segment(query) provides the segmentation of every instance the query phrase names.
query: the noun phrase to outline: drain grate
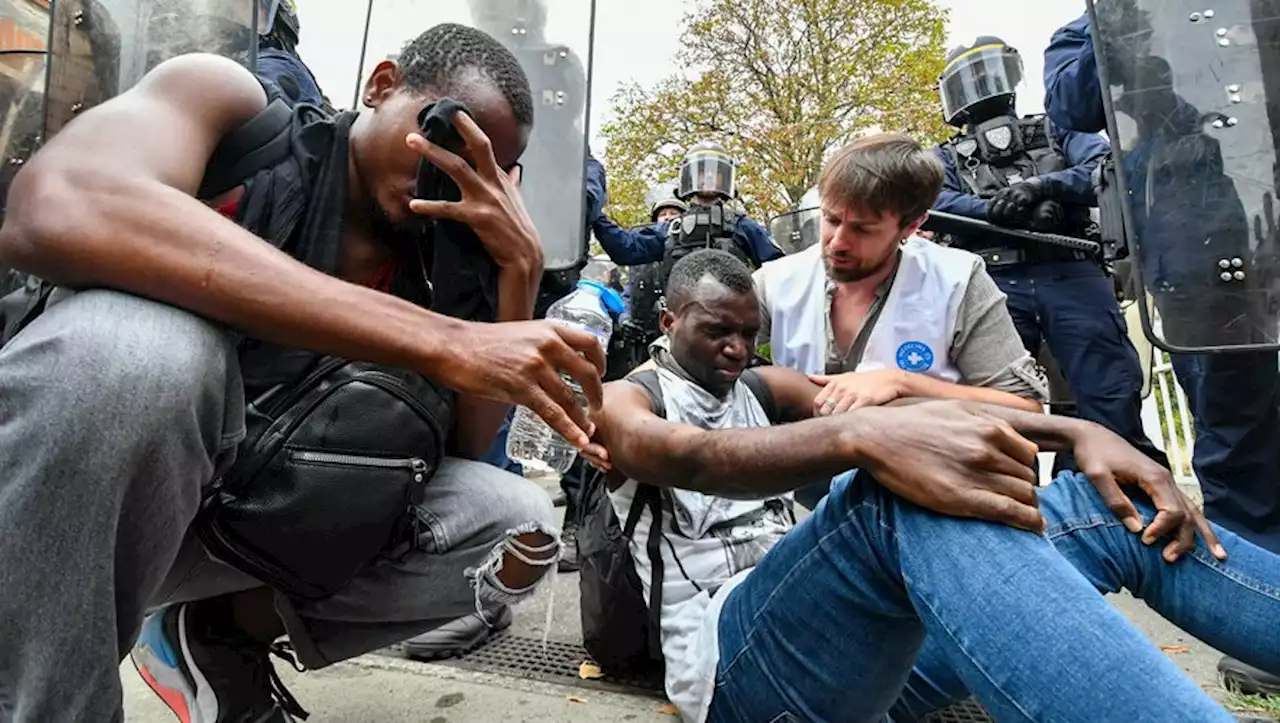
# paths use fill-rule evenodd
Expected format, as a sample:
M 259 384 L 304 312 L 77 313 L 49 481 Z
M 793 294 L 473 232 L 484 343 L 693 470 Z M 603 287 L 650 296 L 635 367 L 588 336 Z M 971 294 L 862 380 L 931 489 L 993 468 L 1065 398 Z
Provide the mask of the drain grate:
M 589 657 L 581 645 L 551 640 L 544 645 L 542 639 L 501 633 L 461 658 L 434 661 L 425 664 L 432 664 L 579 687 L 663 696 L 663 682 L 660 674 L 609 675 L 606 679 L 586 680 L 579 677 L 580 664 Z M 397 657 L 407 657 L 401 645 L 395 645 L 381 652 Z
M 578 676 L 580 664 L 589 657 L 581 645 L 551 640 L 544 645 L 542 640 L 503 632 L 463 657 L 422 663 L 565 685 L 635 694 L 643 694 L 665 699 L 662 677 L 659 673 L 624 675 L 610 675 L 607 679 L 585 680 Z M 993 723 L 993 719 L 975 700 L 969 699 L 926 717 L 923 723 Z M 402 646 L 397 644 L 377 653 L 401 659 L 407 657 Z
M 924 723 L 993 723 L 994 720 L 982 706 L 975 699 L 968 699 L 924 718 Z

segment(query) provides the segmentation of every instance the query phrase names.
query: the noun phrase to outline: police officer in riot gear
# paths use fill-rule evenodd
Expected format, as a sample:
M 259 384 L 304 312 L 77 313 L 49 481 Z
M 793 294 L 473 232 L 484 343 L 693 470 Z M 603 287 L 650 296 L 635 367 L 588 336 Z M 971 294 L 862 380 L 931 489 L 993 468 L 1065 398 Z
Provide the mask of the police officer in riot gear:
M 733 254 L 754 268 L 783 255 L 764 227 L 736 211 L 726 203 L 736 198 L 736 165 L 733 158 L 718 144 L 703 141 L 689 149 L 681 163 L 680 172 L 674 183 L 660 185 L 646 194 L 652 224 L 636 229 L 622 229 L 602 213 L 593 222 L 594 234 L 605 251 L 616 264 L 632 266 L 626 299 L 629 314 L 611 342 L 610 378 L 617 378 L 648 359 L 648 344 L 659 336 L 658 317 L 666 278 L 675 262 L 692 251 L 703 248 L 720 248 Z
M 688 222 L 659 221 L 641 229 L 622 229 L 601 213 L 591 223 L 595 236 L 611 259 L 620 265 L 635 266 L 663 261 L 671 241 L 684 242 L 688 236 L 706 239 L 713 228 L 716 238 L 732 240 L 735 254 L 755 267 L 781 256 L 782 252 L 772 241 L 767 230 L 758 223 L 726 206 L 725 202 L 736 197 L 734 160 L 716 143 L 702 143 L 691 148 L 682 163 L 675 196 L 689 206 L 684 215 L 694 215 Z
M 631 319 L 650 337 L 656 337 L 659 306 L 666 278 L 675 262 L 692 251 L 703 248 L 718 248 L 728 251 L 754 268 L 783 255 L 764 227 L 736 211 L 726 203 L 736 197 L 736 165 L 733 158 L 717 143 L 703 142 L 691 147 L 682 161 L 674 196 L 687 206 L 679 217 L 637 230 L 622 230 L 602 214 L 593 225 L 597 239 L 615 262 L 624 265 L 652 265 L 637 271 L 630 301 Z M 660 208 L 653 206 L 653 217 L 657 219 Z
M 1015 89 L 1022 79 L 1022 61 L 1017 51 L 996 37 L 982 36 L 971 46 L 955 48 L 949 55 L 939 84 L 945 120 L 962 131 L 938 147 L 937 154 L 946 168 L 946 181 L 934 209 L 989 221 L 997 225 L 1083 237 L 1090 222 L 1089 210 L 1096 202 L 1091 177 L 1095 166 L 1110 148 L 1100 136 L 1059 130 L 1043 114 L 1020 119 L 1014 113 Z M 1112 285 L 1097 260 L 1080 251 L 1052 246 L 1010 242 L 998 237 L 956 235 L 951 243 L 983 256 L 994 279 L 1007 297 L 1007 303 L 1025 347 L 1035 355 L 1043 337 L 1069 383 L 1079 415 L 1109 428 L 1167 467 L 1167 458 L 1146 438 L 1140 418 L 1142 375 L 1137 354 L 1128 338 Z M 1074 464 L 1059 454 L 1058 468 Z
M 1273 310 L 1251 310 L 1239 301 L 1264 297 L 1266 293 L 1240 293 L 1236 270 L 1247 288 L 1266 277 L 1266 259 L 1251 255 L 1274 243 L 1272 202 L 1280 184 L 1270 166 L 1280 139 L 1272 115 L 1276 102 L 1275 79 L 1279 71 L 1275 14 L 1264 4 L 1231 1 L 1215 5 L 1214 12 L 1178 12 L 1178 17 L 1162 16 L 1160 5 L 1130 0 L 1093 1 L 1100 26 L 1095 30 L 1088 12 L 1055 32 L 1044 54 L 1045 105 L 1055 123 L 1085 133 L 1109 129 L 1104 93 L 1111 93 L 1114 112 L 1132 123 L 1116 129 L 1133 136 L 1116 155 L 1129 187 L 1120 189 L 1133 221 L 1126 235 L 1141 266 L 1141 281 L 1161 318 L 1163 340 L 1177 346 L 1220 348 L 1258 341 L 1250 322 L 1275 330 Z M 1188 399 L 1195 425 L 1193 464 L 1208 518 L 1270 551 L 1280 552 L 1280 372 L 1275 350 L 1169 354 L 1174 372 Z M 1280 695 L 1280 678 L 1226 657 L 1217 668 L 1229 686 L 1243 691 Z M 1219 36 L 1219 27 L 1237 28 L 1257 41 L 1237 44 L 1231 36 Z M 1248 261 L 1246 268 L 1220 270 L 1219 262 Z M 1250 220 L 1244 213 L 1245 205 L 1262 212 Z M 1153 47 L 1164 47 L 1164 58 L 1150 54 Z M 1102 54 L 1095 53 L 1095 37 L 1103 42 Z M 1230 116 L 1206 112 L 1229 109 Z M 1229 272 L 1230 284 L 1218 279 Z

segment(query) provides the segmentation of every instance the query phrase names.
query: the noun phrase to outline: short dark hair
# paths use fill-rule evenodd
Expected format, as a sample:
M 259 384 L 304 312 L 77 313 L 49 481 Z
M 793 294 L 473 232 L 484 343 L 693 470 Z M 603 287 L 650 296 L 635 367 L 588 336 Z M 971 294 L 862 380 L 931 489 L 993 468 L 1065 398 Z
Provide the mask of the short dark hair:
M 433 91 L 444 96 L 453 92 L 461 76 L 468 70 L 475 70 L 494 83 L 510 106 L 517 124 L 530 127 L 534 121 L 533 99 L 528 78 L 515 56 L 491 36 L 475 28 L 446 22 L 428 29 L 405 46 L 397 62 L 406 86 L 415 91 Z
M 706 249 L 693 252 L 678 261 L 672 269 L 666 285 L 666 298 L 674 302 L 668 305 L 672 310 L 692 300 L 696 287 L 704 278 L 709 277 L 733 292 L 740 293 L 754 292 L 754 285 L 750 270 L 744 262 L 728 252 L 717 249 Z
M 935 203 L 944 182 L 943 166 L 933 153 L 924 150 L 914 139 L 900 134 L 877 134 L 856 140 L 840 149 L 823 167 L 819 181 L 820 196 L 825 201 L 875 213 L 888 212 L 898 217 L 901 228 L 905 228 L 925 214 Z

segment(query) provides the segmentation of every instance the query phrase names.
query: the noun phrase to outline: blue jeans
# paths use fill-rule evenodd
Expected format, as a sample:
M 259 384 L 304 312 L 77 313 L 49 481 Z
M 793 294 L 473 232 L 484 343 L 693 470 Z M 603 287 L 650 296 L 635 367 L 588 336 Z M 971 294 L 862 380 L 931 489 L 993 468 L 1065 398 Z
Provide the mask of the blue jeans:
M 1046 534 L 1058 552 L 1101 592 L 1114 593 L 1125 588 L 1167 619 L 1207 644 L 1264 670 L 1280 670 L 1280 557 L 1214 525 L 1228 553 L 1227 561 L 1219 562 L 1200 546 L 1184 561 L 1171 565 L 1160 559 L 1162 546 L 1146 547 L 1105 508 L 1093 486 L 1062 476 L 1040 494 L 1041 507 L 1049 527 Z M 913 721 L 969 695 L 962 682 L 953 672 L 942 649 L 930 640 L 926 642 L 903 696 L 893 711 L 893 721 Z M 1154 514 L 1149 504 L 1137 503 L 1147 520 Z
M 719 622 L 720 661 L 709 721 L 716 723 L 739 721 L 880 721 L 895 706 L 910 681 L 917 698 L 943 703 L 974 693 L 999 721 L 1183 721 L 1205 723 L 1233 720 L 1099 594 L 1096 588 L 1134 583 L 1138 593 L 1177 623 L 1251 662 L 1275 669 L 1279 660 L 1280 561 L 1229 533 L 1221 532 L 1231 559 L 1217 564 L 1201 552 L 1173 566 L 1122 528 L 1084 477 L 1067 474 L 1042 492 L 1041 501 L 1054 540 L 990 523 L 941 516 L 894 497 L 865 475 L 840 478 L 816 512 L 781 541 L 726 601 Z M 911 676 L 921 647 L 940 662 L 933 669 Z M 920 692 L 922 676 L 941 683 L 928 697 Z M 1088 579 L 1072 566 L 1073 559 L 1096 580 Z M 1223 600 L 1230 600 L 1230 622 L 1222 612 Z

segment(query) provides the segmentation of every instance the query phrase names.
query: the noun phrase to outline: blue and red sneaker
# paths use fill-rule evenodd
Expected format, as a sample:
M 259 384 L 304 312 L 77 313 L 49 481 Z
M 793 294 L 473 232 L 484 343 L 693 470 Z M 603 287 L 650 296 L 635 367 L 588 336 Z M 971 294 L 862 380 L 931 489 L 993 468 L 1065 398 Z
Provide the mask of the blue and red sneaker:
M 196 603 L 169 606 L 147 617 L 130 657 L 142 678 L 183 723 L 294 723 L 295 717 L 305 719 L 307 715 L 279 681 L 269 657 L 271 648 L 223 625 L 217 628 L 198 617 Z

